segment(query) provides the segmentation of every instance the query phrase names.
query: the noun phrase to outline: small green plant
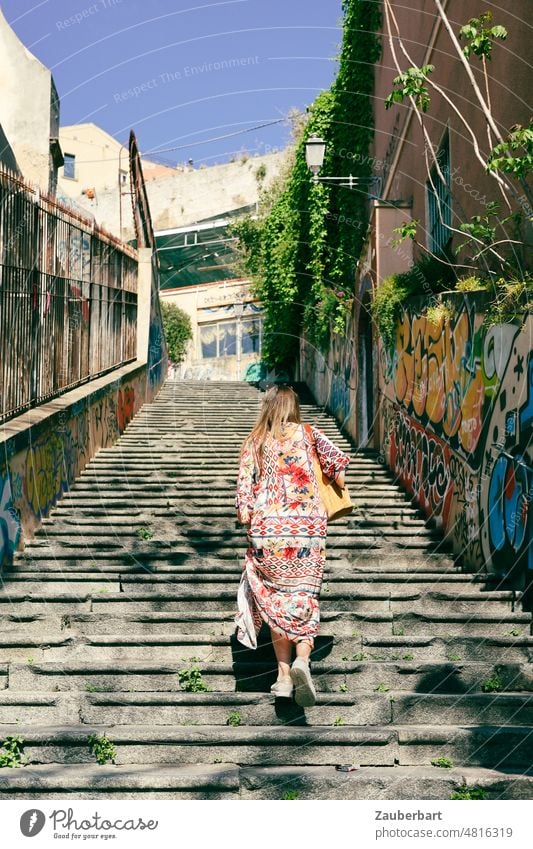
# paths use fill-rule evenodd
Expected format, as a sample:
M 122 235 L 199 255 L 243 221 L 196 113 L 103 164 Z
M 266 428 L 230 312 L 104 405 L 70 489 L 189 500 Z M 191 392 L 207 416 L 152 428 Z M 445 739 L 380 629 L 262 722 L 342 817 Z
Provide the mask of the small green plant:
M 139 539 L 145 540 L 149 540 L 153 538 L 153 533 L 148 527 L 142 526 L 137 529 L 136 533 Z
M 486 693 L 496 692 L 500 692 L 503 688 L 503 683 L 497 674 L 493 676 L 484 681 L 481 686 L 482 691 Z
M 345 723 L 342 717 L 340 715 L 336 717 L 333 723 L 334 726 L 341 726 L 345 725 Z
M 351 633 L 352 636 L 355 637 L 359 636 L 360 632 L 357 630 L 353 630 Z
M 198 667 L 190 667 L 192 668 L 179 670 L 178 673 L 179 684 L 181 689 L 188 692 L 209 692 L 210 690 L 209 686 L 203 681 L 201 672 Z
M 261 183 L 265 178 L 267 173 L 267 169 L 265 164 L 263 163 L 256 169 L 255 173 L 255 177 L 258 183 Z
M 353 661 L 359 662 L 363 661 L 367 659 L 367 655 L 363 652 L 362 651 L 353 655 L 352 658 Z
M 393 625 L 392 630 L 392 634 L 396 636 L 404 636 L 405 634 L 405 629 L 401 626 L 399 626 Z
M 34 658 L 31 656 L 30 655 L 27 659 L 27 663 L 30 665 L 34 664 Z
M 343 661 L 348 661 L 349 659 L 348 655 L 343 655 L 341 659 Z
M 347 684 L 345 683 L 341 683 L 339 686 L 339 692 L 344 693 L 346 693 L 348 690 Z
M 85 686 L 85 691 L 88 692 L 107 692 L 107 688 L 105 686 L 97 685 L 87 682 Z
M 213 762 L 214 764 L 218 764 L 223 763 L 223 759 L 219 757 L 215 758 L 214 757 Z
M 521 635 L 522 634 L 522 630 L 517 628 L 513 628 L 513 629 L 506 633 L 506 636 L 510 636 L 517 637 Z
M 443 768 L 452 768 L 454 765 L 454 761 L 446 757 L 439 757 L 431 760 L 431 764 L 436 767 Z
M 391 689 L 386 684 L 382 683 L 375 688 L 376 693 L 377 692 L 382 693 L 386 693 Z
M 456 654 L 452 654 L 449 656 L 449 660 L 452 662 L 457 662 L 461 661 L 462 658 L 461 655 Z
M 450 798 L 452 800 L 483 800 L 487 798 L 486 793 L 481 787 L 469 787 L 465 785 L 462 785 L 453 792 Z
M 230 726 L 236 727 L 241 725 L 242 719 L 241 715 L 239 711 L 233 711 L 229 713 L 229 714 L 226 720 L 226 724 Z
M 289 789 L 291 790 L 287 790 L 285 794 L 283 795 L 282 800 L 295 800 L 299 798 L 299 792 L 295 790 Z
M 24 754 L 24 739 L 19 735 L 9 735 L 4 741 L 0 750 L 0 767 L 5 767 L 14 768 L 24 766 L 27 760 Z
M 99 765 L 104 765 L 109 762 L 115 763 L 116 755 L 116 750 L 114 744 L 109 740 L 105 734 L 100 736 L 93 734 L 88 737 L 88 743 L 89 749 Z
M 414 655 L 409 653 L 403 655 L 403 660 L 406 661 L 411 661 L 414 659 Z
M 437 328 L 442 322 L 450 321 L 453 317 L 453 312 L 446 304 L 438 303 L 427 307 L 426 312 L 426 319 L 429 324 Z

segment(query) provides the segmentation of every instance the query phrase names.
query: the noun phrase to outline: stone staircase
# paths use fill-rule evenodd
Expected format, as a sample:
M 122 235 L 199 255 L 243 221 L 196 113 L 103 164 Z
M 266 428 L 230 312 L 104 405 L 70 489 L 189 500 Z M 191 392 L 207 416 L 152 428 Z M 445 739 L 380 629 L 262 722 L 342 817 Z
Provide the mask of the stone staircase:
M 529 614 L 521 612 L 519 595 L 456 569 L 438 534 L 427 525 L 373 452 L 356 452 L 330 417 L 307 399 L 302 414 L 353 455 L 347 478 L 357 509 L 352 518 L 331 525 L 321 605 L 321 629 L 311 661 L 319 696 L 315 707 L 305 710 L 268 693 L 277 667 L 266 632 L 255 653 L 234 640 L 233 617 L 245 543 L 244 530 L 235 527 L 234 494 L 240 444 L 255 419 L 263 395 L 245 384 L 167 382 L 154 402 L 142 408 L 115 446 L 99 452 L 2 579 L 0 598 L 0 742 L 16 734 L 24 739 L 25 767 L 0 769 L 0 798 L 220 798 L 447 799 L 463 785 L 483 788 L 487 798 L 533 798 L 533 645 Z M 115 746 L 115 763 L 98 764 L 87 740 L 94 734 Z M 354 772 L 337 772 L 336 764 L 356 764 Z

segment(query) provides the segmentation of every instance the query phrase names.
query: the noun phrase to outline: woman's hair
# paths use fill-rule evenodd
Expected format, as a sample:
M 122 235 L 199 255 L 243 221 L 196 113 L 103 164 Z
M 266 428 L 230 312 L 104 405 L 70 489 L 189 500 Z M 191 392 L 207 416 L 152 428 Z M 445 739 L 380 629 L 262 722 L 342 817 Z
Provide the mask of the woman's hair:
M 249 437 L 254 441 L 261 459 L 265 438 L 270 434 L 277 440 L 282 434 L 282 426 L 289 422 L 301 423 L 299 398 L 297 394 L 291 387 L 274 385 L 266 392 L 258 419 Z

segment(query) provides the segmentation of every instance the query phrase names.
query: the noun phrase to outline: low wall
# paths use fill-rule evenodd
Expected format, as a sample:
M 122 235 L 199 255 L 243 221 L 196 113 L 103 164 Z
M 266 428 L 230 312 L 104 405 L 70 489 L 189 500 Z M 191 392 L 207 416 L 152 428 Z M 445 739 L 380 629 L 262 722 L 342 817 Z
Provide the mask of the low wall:
M 3 426 L 0 435 L 0 566 L 10 563 L 16 550 L 21 550 L 63 494 L 67 491 L 86 465 L 99 450 L 114 444 L 141 406 L 153 400 L 167 375 L 168 363 L 162 328 L 158 296 L 158 284 L 149 253 L 145 251 L 144 262 L 139 268 L 139 310 L 144 319 L 144 330 L 137 335 L 143 340 L 136 361 L 24 413 Z
M 484 295 L 452 294 L 444 299 L 453 312 L 453 319 L 431 324 L 423 314 L 420 298 L 407 303 L 397 328 L 396 343 L 392 350 L 381 349 L 380 364 L 381 419 L 382 449 L 388 464 L 426 514 L 435 520 L 452 542 L 454 551 L 467 567 L 503 573 L 513 569 L 523 577 L 533 568 L 532 531 L 533 463 L 531 442 L 533 417 L 533 358 L 531 354 L 533 315 L 529 315 L 524 324 L 500 324 L 487 328 L 483 323 Z

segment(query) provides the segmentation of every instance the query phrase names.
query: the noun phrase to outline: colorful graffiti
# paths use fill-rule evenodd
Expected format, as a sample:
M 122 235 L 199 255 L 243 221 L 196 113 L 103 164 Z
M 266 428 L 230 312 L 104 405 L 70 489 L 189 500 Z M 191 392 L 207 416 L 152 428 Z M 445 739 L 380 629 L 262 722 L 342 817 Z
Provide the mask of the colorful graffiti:
M 471 566 L 487 564 L 496 571 L 509 571 L 513 563 L 533 568 L 532 533 L 533 464 L 531 442 L 533 418 L 533 358 L 530 354 L 533 320 L 529 315 L 524 325 L 502 324 L 487 328 L 473 298 L 455 296 L 450 301 L 454 316 L 434 322 L 410 307 L 405 310 L 398 325 L 394 352 L 381 351 L 380 375 L 384 398 L 381 413 L 383 451 L 390 466 L 427 514 L 438 519 L 453 541 L 455 551 Z
M 18 514 L 14 507 L 12 497 L 10 477 L 0 477 L 0 563 L 11 557 L 16 549 L 21 533 L 21 526 Z
M 129 384 L 118 391 L 117 415 L 117 422 L 120 433 L 124 431 L 126 427 L 132 419 L 135 411 L 135 392 L 134 387 L 130 384 Z
M 28 450 L 25 464 L 26 472 L 24 483 L 24 492 L 28 503 L 36 516 L 40 518 L 47 514 L 49 510 L 68 487 L 65 477 L 65 468 L 63 446 L 63 441 L 59 433 L 52 432 L 44 435 Z
M 480 332 L 475 327 L 475 313 L 465 307 L 453 321 L 445 322 L 442 316 L 438 322 L 428 321 L 426 317 L 405 312 L 398 328 L 395 357 L 396 366 L 393 370 L 396 401 L 402 406 L 418 421 L 431 424 L 432 428 L 451 444 L 468 452 L 474 451 L 480 438 L 484 387 L 480 355 Z
M 445 522 L 448 515 L 451 491 L 451 482 L 449 470 L 450 448 L 437 437 L 427 432 L 422 426 L 415 422 L 401 410 L 397 409 L 392 413 L 388 436 L 388 458 L 390 466 L 407 490 L 416 495 L 421 507 L 431 517 Z

